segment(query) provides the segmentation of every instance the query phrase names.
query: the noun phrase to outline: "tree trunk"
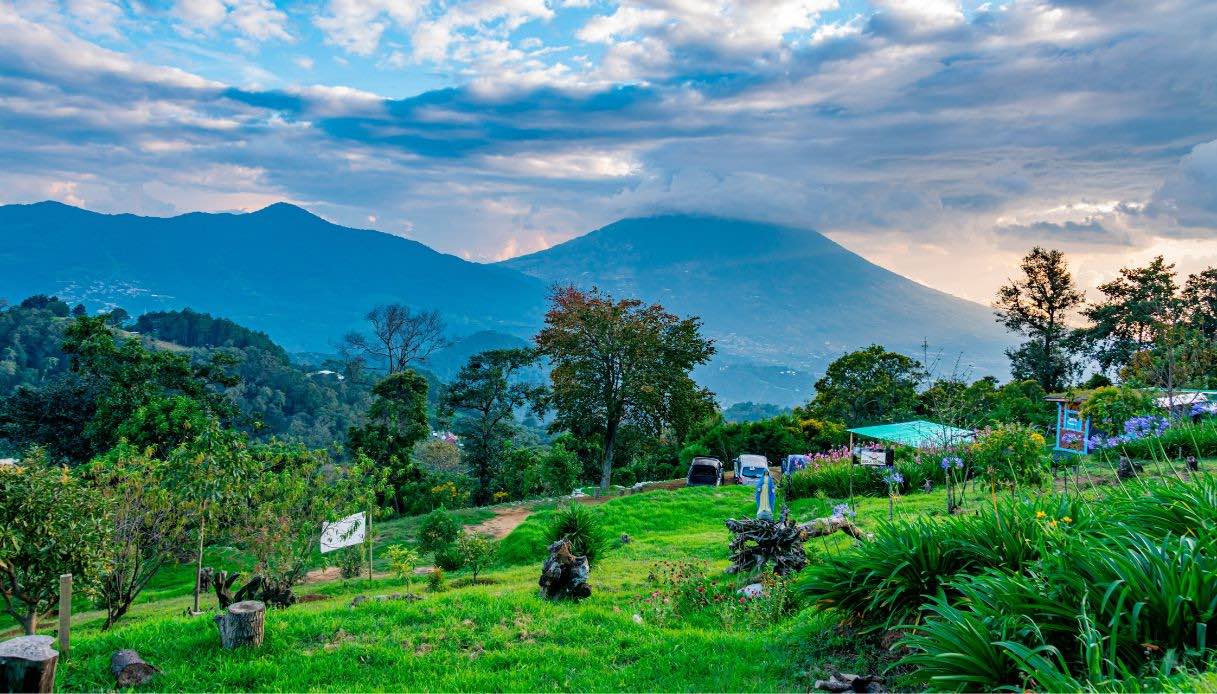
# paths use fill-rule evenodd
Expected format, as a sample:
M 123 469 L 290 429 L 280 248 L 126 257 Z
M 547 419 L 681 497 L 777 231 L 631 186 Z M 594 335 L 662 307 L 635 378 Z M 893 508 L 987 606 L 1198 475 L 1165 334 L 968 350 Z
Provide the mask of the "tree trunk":
M 199 539 L 196 566 L 196 578 L 193 597 L 193 612 L 197 615 L 200 611 L 200 597 L 203 567 L 204 542 L 205 526 L 206 504 L 204 501 L 200 518 Z
M 563 537 L 549 546 L 549 555 L 543 564 L 541 575 L 539 582 L 541 596 L 548 599 L 558 599 L 562 598 L 579 599 L 590 597 L 591 589 L 588 584 L 589 564 L 586 556 L 576 556 L 572 554 L 570 541 Z
M 602 478 L 600 484 L 601 491 L 607 491 L 611 481 L 613 458 L 615 439 L 620 422 L 609 420 L 606 430 L 604 456 L 602 462 Z
M 36 611 L 31 611 L 22 618 L 20 620 L 23 630 L 26 636 L 34 636 L 36 633 L 38 615 Z
M 137 651 L 125 649 L 116 652 L 112 655 L 110 669 L 116 680 L 116 687 L 122 689 L 145 684 L 158 674 L 159 670 L 145 662 Z
M 250 600 L 232 604 L 228 607 L 227 612 L 215 618 L 220 634 L 222 645 L 226 650 L 248 645 L 256 648 L 262 644 L 264 635 L 265 604 L 259 601 Z
M 30 692 L 45 693 L 53 691 L 57 663 L 59 654 L 51 647 L 54 641 L 53 637 L 32 635 L 11 639 L 0 644 L 0 689 L 9 692 Z

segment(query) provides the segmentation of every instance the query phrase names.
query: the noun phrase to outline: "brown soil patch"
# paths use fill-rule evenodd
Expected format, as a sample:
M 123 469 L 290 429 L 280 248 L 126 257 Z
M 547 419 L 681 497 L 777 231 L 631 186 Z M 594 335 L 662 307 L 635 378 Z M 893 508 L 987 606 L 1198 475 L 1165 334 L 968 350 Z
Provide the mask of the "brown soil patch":
M 521 524 L 533 512 L 529 506 L 514 506 L 496 509 L 493 517 L 483 522 L 469 527 L 471 531 L 484 534 L 496 540 L 504 537 Z

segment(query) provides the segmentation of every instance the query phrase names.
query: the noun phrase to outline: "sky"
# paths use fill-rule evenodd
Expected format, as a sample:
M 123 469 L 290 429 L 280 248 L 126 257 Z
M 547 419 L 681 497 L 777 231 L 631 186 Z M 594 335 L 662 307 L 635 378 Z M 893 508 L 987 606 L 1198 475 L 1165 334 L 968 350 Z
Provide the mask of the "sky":
M 823 232 L 868 259 L 933 287 L 986 304 L 1034 244 L 1064 249 L 1082 286 L 1090 287 L 1161 252 L 1187 273 L 1217 262 L 1217 2 L 1207 1 L 1014 0 L 1005 4 L 932 0 L 0 0 L 0 204 L 53 199 L 103 212 L 170 215 L 191 211 L 252 210 L 285 199 L 335 222 L 402 235 L 471 260 L 492 261 L 546 248 L 623 217 L 670 212 L 694 212 L 778 222 Z

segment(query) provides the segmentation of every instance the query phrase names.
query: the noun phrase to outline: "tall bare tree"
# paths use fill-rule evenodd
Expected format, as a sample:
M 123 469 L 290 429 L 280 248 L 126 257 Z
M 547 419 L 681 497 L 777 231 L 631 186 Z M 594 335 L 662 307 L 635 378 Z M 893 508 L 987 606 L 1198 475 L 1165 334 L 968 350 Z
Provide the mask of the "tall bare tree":
M 446 327 L 438 311 L 430 310 L 414 312 L 407 306 L 400 304 L 377 305 L 364 316 L 371 326 L 371 334 L 352 331 L 344 337 L 344 348 L 350 353 L 384 365 L 387 375 L 402 371 L 412 364 L 424 363 L 431 355 L 450 344 L 444 335 Z

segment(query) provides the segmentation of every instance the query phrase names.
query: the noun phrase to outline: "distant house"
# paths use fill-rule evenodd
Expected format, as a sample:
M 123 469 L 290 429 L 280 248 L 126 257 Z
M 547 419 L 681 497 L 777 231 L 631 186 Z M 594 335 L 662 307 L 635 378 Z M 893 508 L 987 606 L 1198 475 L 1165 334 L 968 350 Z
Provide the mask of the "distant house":
M 345 376 L 342 374 L 332 370 L 325 369 L 308 373 L 308 376 L 320 376 L 333 377 L 339 380 L 345 380 Z
M 0 458 L 0 467 L 7 466 L 16 466 L 19 461 L 15 458 Z

